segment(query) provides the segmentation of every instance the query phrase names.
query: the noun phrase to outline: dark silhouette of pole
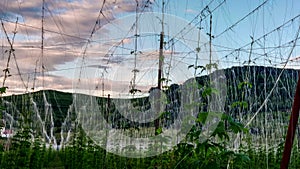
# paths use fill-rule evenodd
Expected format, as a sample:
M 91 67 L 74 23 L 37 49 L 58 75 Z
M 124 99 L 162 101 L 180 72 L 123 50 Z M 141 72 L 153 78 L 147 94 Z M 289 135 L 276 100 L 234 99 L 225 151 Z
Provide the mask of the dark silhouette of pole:
M 109 93 L 107 99 L 107 103 L 106 116 L 106 122 L 108 123 L 109 118 L 107 117 L 109 117 L 111 104 L 110 94 Z
M 45 0 L 43 0 L 42 3 L 42 26 L 41 31 L 42 29 L 41 36 L 41 58 L 42 62 L 41 60 L 42 66 L 42 85 L 44 91 L 45 80 L 44 77 L 45 72 L 44 57 L 44 36 L 45 32 L 44 30 L 45 10 Z
M 209 54 L 209 62 L 211 68 L 212 62 L 212 36 L 213 38 L 212 33 L 212 15 L 210 11 L 209 10 L 210 16 L 210 25 L 209 40 L 209 51 L 210 49 Z M 212 73 L 210 71 L 209 69 L 209 73 Z
M 108 123 L 110 111 L 111 101 L 110 94 L 108 94 L 107 101 L 106 109 L 104 110 L 104 114 L 106 122 L 103 124 L 106 124 L 107 126 L 104 126 L 105 130 L 106 137 L 105 138 L 104 142 L 105 152 L 103 162 L 103 168 L 107 168 L 106 164 L 107 156 L 107 147 L 108 139 L 107 141 L 108 137 L 109 131 L 108 132 Z M 103 99 L 102 97 L 102 105 L 104 101 L 104 96 Z
M 159 56 L 159 60 L 158 77 L 158 85 L 157 87 L 160 91 L 162 88 L 162 81 L 163 65 L 164 60 L 163 51 L 164 36 L 164 32 L 161 32 L 160 35 L 160 41 Z M 157 132 L 159 128 L 159 118 L 158 118 L 154 120 L 155 130 L 155 135 L 158 135 L 158 132 Z
M 158 76 L 158 84 L 157 88 L 160 89 L 161 89 L 162 85 L 161 87 L 162 80 L 163 64 L 164 60 L 163 51 L 163 46 L 164 36 L 164 32 L 161 32 L 160 35 L 160 41 L 159 56 L 159 61 Z
M 291 153 L 293 143 L 298 120 L 299 116 L 300 104 L 300 73 L 299 73 L 295 96 L 294 95 L 294 100 L 292 108 L 292 112 L 290 118 L 288 130 L 287 132 L 285 145 L 282 159 L 280 169 L 288 169 Z
M 159 56 L 159 60 L 158 77 L 158 83 L 157 87 L 160 91 L 162 88 L 162 82 L 163 68 L 164 58 L 163 53 L 164 37 L 164 7 L 165 3 L 164 0 L 162 2 L 162 11 L 161 28 L 160 39 Z M 158 118 L 154 120 L 155 131 L 155 135 L 157 135 L 160 133 L 158 132 L 159 126 L 159 118 Z M 161 111 L 159 107 L 158 110 L 158 111 Z M 160 100 L 160 95 L 158 99 Z M 159 113 L 161 112 L 157 112 Z

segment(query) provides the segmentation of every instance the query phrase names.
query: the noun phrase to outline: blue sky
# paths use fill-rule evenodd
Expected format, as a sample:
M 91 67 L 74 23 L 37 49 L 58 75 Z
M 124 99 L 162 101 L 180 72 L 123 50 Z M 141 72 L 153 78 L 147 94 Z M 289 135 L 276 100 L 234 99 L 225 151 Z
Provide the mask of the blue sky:
M 44 37 L 44 47 L 43 58 L 41 52 L 41 18 L 42 0 L 27 1 L 23 0 L 1 0 L 0 5 L 0 16 L 11 39 L 17 16 L 19 23 L 14 43 L 16 59 L 11 59 L 9 65 L 11 76 L 6 79 L 6 85 L 10 87 L 7 93 L 23 93 L 26 89 L 30 92 L 32 87 L 36 89 L 52 89 L 72 91 L 80 72 L 82 64 L 78 62 L 84 55 L 88 60 L 85 66 L 83 75 L 79 78 L 87 84 L 91 84 L 88 89 L 101 93 L 101 85 L 105 81 L 105 92 L 114 92 L 127 91 L 133 78 L 134 56 L 131 52 L 135 50 L 135 40 L 134 35 L 136 26 L 130 31 L 131 24 L 122 25 L 115 21 L 121 18 L 132 16 L 133 23 L 135 18 L 136 0 L 106 0 L 104 4 L 102 0 L 45 0 Z M 300 17 L 292 18 L 300 14 L 300 1 L 296 0 L 283 1 L 279 0 L 272 0 L 266 1 L 258 0 L 215 0 L 165 0 L 165 13 L 181 18 L 182 22 L 175 22 L 181 25 L 170 27 L 171 23 L 165 23 L 165 35 L 185 28 L 184 21 L 194 27 L 199 27 L 199 17 L 193 20 L 199 13 L 203 18 L 201 25 L 201 56 L 208 58 L 209 53 L 207 44 L 209 29 L 209 11 L 212 11 L 212 35 L 216 37 L 212 40 L 214 60 L 222 69 L 233 66 L 256 65 L 282 67 L 288 58 L 300 23 Z M 138 39 L 137 47 L 139 64 L 137 64 L 142 73 L 138 74 L 139 79 L 147 77 L 145 81 L 139 80 L 146 84 L 140 87 L 144 89 L 154 84 L 157 62 L 155 58 L 158 53 L 159 39 L 158 35 L 160 30 L 152 25 L 160 23 L 157 17 L 142 22 L 138 27 L 139 31 L 144 31 L 143 25 L 148 26 L 150 31 L 157 30 L 156 34 L 151 31 L 151 35 L 144 32 Z M 180 37 L 166 36 L 165 41 L 169 42 L 173 38 L 179 42 L 165 50 L 166 62 L 171 64 L 173 74 L 169 73 L 177 84 L 194 74 L 186 67 L 194 62 L 196 52 L 190 41 L 198 41 L 198 36 L 192 36 L 186 31 Z M 139 4 L 138 12 L 161 12 L 162 0 L 138 0 Z M 7 50 L 9 45 L 2 27 L 0 31 L 1 46 L 0 67 L 5 70 L 7 64 L 8 56 Z M 295 58 L 300 57 L 299 44 L 298 42 L 290 57 L 294 60 L 289 62 L 287 67 L 297 67 L 298 63 Z M 127 35 L 123 34 L 116 35 L 117 30 L 121 32 L 131 32 Z M 17 69 L 17 64 L 24 82 L 22 82 Z M 4 78 L 4 72 L 0 76 L 1 83 Z M 46 74 L 42 77 L 42 65 Z M 250 12 L 262 4 L 264 4 L 252 13 Z M 86 43 L 92 34 L 91 43 Z M 208 61 L 202 60 L 200 64 L 204 64 Z M 169 70 L 167 63 L 164 70 Z M 250 51 L 252 39 L 254 42 Z M 47 82 L 42 87 L 42 81 Z M 149 70 L 143 72 L 143 68 Z M 172 58 L 171 62 L 171 52 L 173 52 Z

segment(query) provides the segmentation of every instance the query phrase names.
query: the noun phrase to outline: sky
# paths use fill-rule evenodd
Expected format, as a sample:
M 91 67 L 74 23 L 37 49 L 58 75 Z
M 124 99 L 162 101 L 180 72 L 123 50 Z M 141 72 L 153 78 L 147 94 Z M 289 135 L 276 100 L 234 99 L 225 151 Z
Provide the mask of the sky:
M 0 62 L 0 68 L 7 71 L 0 72 L 0 85 L 9 87 L 6 94 L 17 94 L 46 89 L 51 89 L 72 92 L 82 92 L 97 95 L 114 95 L 115 97 L 128 94 L 130 89 L 134 87 L 146 93 L 150 87 L 155 87 L 157 80 L 157 76 L 159 49 L 159 39 L 162 23 L 164 28 L 164 77 L 171 79 L 170 83 L 181 83 L 195 75 L 202 75 L 188 66 L 197 64 L 202 65 L 207 64 L 210 53 L 209 46 L 209 36 L 211 27 L 212 42 L 212 61 L 218 64 L 219 69 L 235 66 L 254 65 L 293 68 L 299 68 L 298 58 L 300 55 L 299 44 L 297 37 L 300 21 L 300 2 L 296 0 L 283 1 L 279 0 L 166 0 L 160 0 L 45 0 L 43 5 L 43 0 L 1 0 L 0 5 L 0 18 L 3 25 L 0 30 L 1 47 Z M 164 18 L 161 17 L 162 6 L 164 6 Z M 210 27 L 210 16 L 213 18 Z M 198 46 L 200 51 L 195 50 Z M 11 48 L 9 43 L 13 43 Z

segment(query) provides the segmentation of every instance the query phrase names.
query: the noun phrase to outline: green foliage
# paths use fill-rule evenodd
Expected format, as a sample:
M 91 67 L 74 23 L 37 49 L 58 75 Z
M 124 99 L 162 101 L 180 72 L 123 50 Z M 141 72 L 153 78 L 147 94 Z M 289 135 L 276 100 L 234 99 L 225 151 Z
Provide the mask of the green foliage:
M 2 94 L 6 93 L 6 89 L 9 87 L 0 87 L 0 94 Z
M 162 133 L 162 127 L 158 127 L 160 128 L 156 129 L 155 134 L 158 135 Z
M 73 146 L 69 146 L 59 150 L 48 149 L 37 139 L 31 146 L 27 147 L 23 146 L 15 147 L 8 151 L 2 152 L 0 168 L 39 168 L 52 169 L 56 168 L 75 169 L 88 168 L 93 169 L 100 168 L 110 169 L 121 168 L 132 169 L 147 168 L 152 169 L 157 168 L 170 169 L 179 168 L 185 169 L 194 168 L 196 169 L 213 168 L 217 169 L 222 168 L 251 168 L 260 169 L 267 168 L 266 160 L 269 168 L 279 168 L 280 161 L 283 148 L 283 144 L 275 149 L 269 149 L 268 152 L 263 147 L 257 151 L 252 149 L 242 149 L 239 151 L 233 151 L 227 148 L 228 136 L 232 133 L 238 133 L 244 131 L 243 127 L 240 123 L 236 122 L 226 115 L 224 115 L 219 123 L 217 128 L 210 138 L 204 141 L 200 141 L 198 130 L 193 130 L 188 134 L 198 138 L 187 142 L 183 142 L 177 145 L 173 150 L 154 157 L 132 159 L 118 156 L 107 152 L 100 147 L 94 144 L 92 140 L 86 138 L 84 134 L 78 131 L 77 139 L 74 140 Z M 300 168 L 300 155 L 293 152 L 291 161 L 290 168 Z M 205 119 L 204 117 L 205 113 L 200 113 L 204 115 L 199 116 L 199 123 Z M 226 129 L 226 123 L 230 125 Z M 19 144 L 28 145 L 23 142 Z
M 218 69 L 218 64 L 216 63 L 210 63 L 212 64 L 207 64 L 206 67 L 207 70 L 211 70 L 212 68 L 217 69 Z
M 262 145 L 254 149 L 250 147 L 251 140 L 245 140 L 240 149 L 234 151 L 228 146 L 232 144 L 232 138 L 241 133 L 249 134 L 248 129 L 240 122 L 233 117 L 224 113 L 218 120 L 220 120 L 215 129 L 206 139 L 203 139 L 201 134 L 205 123 L 210 118 L 208 115 L 215 112 L 206 112 L 202 109 L 197 118 L 196 123 L 188 134 L 185 140 L 169 151 L 155 157 L 141 158 L 136 159 L 121 157 L 107 152 L 89 139 L 79 125 L 72 132 L 73 136 L 72 140 L 72 144 L 59 150 L 54 150 L 46 147 L 41 139 L 30 140 L 32 133 L 31 128 L 33 124 L 32 119 L 33 113 L 24 108 L 18 118 L 23 120 L 18 123 L 22 128 L 11 141 L 11 145 L 9 150 L 4 150 L 2 145 L 0 153 L 0 168 L 64 168 L 68 169 L 85 168 L 103 168 L 107 169 L 124 168 L 132 169 L 145 168 L 210 168 L 253 168 L 257 169 L 272 168 L 279 168 L 283 149 L 283 143 L 277 147 L 267 147 Z M 261 95 L 262 83 L 257 83 L 253 86 L 250 82 L 263 79 L 258 72 L 257 79 L 247 79 L 240 75 L 237 75 L 228 86 L 228 91 L 234 93 L 227 101 L 228 109 L 227 113 L 231 111 L 237 111 L 240 113 L 246 113 L 249 108 L 255 109 L 255 105 L 249 96 L 254 94 L 258 97 L 256 102 L 261 102 Z M 55 96 L 50 90 L 48 100 L 53 106 L 55 126 L 67 116 L 61 112 L 66 112 L 72 102 L 71 95 L 63 93 L 55 93 L 60 99 L 60 107 L 55 105 Z M 290 168 L 300 168 L 300 156 L 298 147 L 294 146 L 293 152 L 291 157 Z M 205 98 L 213 94 L 218 94 L 218 91 L 206 83 L 201 83 L 201 96 Z M 292 95 L 284 90 L 284 83 L 279 83 L 278 95 Z M 286 100 L 277 100 L 276 104 L 283 109 L 289 106 L 290 102 L 286 103 Z M 16 100 L 16 107 L 25 102 L 15 96 L 10 96 L 7 101 Z M 38 93 L 32 95 L 39 105 L 43 105 L 43 100 Z M 189 68 L 201 69 L 203 72 L 208 67 L 190 65 Z M 138 106 L 145 103 L 143 100 L 137 100 L 134 105 Z M 266 87 L 268 91 L 273 81 L 266 79 L 269 82 Z M 172 113 L 165 111 L 162 116 L 172 116 Z M 240 68 L 232 68 L 236 72 L 242 72 Z M 193 103 L 201 106 L 208 106 L 201 103 Z M 163 128 L 159 128 L 156 132 L 161 133 Z M 0 143 L 7 142 L 3 137 Z M 273 102 L 271 96 L 268 105 Z M 72 120 L 76 119 L 76 115 L 72 115 Z M 102 105 L 106 105 L 105 101 L 101 100 Z M 282 81 L 285 83 L 294 83 L 289 81 Z M 129 146 L 128 149 L 133 149 L 133 146 Z M 7 90 L 2 88 L 0 92 Z
M 231 108 L 236 108 L 237 107 L 244 108 L 248 108 L 248 103 L 245 101 L 237 101 L 235 102 L 234 102 L 231 104 Z
M 244 86 L 250 88 L 252 88 L 252 84 L 251 83 L 247 81 L 242 81 L 244 82 L 240 82 L 238 85 L 238 89 L 242 89 Z
M 212 95 L 213 94 L 218 94 L 218 90 L 212 87 L 209 87 L 205 86 L 202 88 L 204 88 L 202 93 L 202 97 L 205 98 Z
M 200 141 L 201 128 L 195 127 L 205 123 L 208 118 L 209 113 L 205 112 L 199 113 L 196 124 L 187 136 L 187 142 L 180 143 L 175 149 L 157 156 L 141 159 L 133 159 L 122 157 L 108 153 L 100 147 L 94 144 L 92 140 L 87 137 L 80 125 L 76 125 L 72 145 L 66 147 L 58 151 L 50 148 L 47 149 L 40 139 L 35 139 L 34 143 L 31 140 L 31 131 L 29 127 L 32 123 L 30 119 L 31 113 L 25 111 L 22 115 L 22 120 L 20 124 L 23 128 L 17 134 L 10 151 L 4 151 L 1 160 L 1 168 L 25 168 L 64 168 L 68 169 L 87 168 L 105 168 L 109 169 L 120 168 L 203 168 L 224 168 L 229 164 L 233 166 L 245 167 L 249 162 L 249 157 L 244 153 L 232 151 L 226 148 L 226 143 L 229 139 L 230 133 L 237 133 L 245 131 L 244 126 L 236 121 L 228 115 L 222 115 L 216 129 L 206 141 Z M 163 128 L 159 128 L 156 132 L 161 133 Z

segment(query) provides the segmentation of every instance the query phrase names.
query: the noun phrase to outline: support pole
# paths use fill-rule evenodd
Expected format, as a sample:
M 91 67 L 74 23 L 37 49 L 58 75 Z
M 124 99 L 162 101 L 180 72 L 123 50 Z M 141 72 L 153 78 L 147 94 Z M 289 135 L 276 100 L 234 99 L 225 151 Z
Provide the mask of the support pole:
M 160 37 L 160 43 L 159 56 L 159 60 L 158 77 L 158 85 L 157 87 L 160 91 L 162 88 L 162 80 L 163 64 L 164 60 L 163 51 L 164 35 L 164 32 L 161 32 Z M 155 130 L 155 135 L 158 135 L 157 130 L 158 130 L 160 126 L 159 125 L 159 118 L 158 118 L 154 120 Z
M 210 16 L 210 25 L 209 40 L 209 51 L 210 49 L 209 54 L 209 63 L 211 68 L 212 64 L 212 15 L 210 11 L 209 10 Z M 209 69 L 209 75 L 211 73 Z
M 44 91 L 45 83 L 45 78 L 44 76 L 45 72 L 44 57 L 44 36 L 45 32 L 44 30 L 45 10 L 45 0 L 41 1 L 43 2 L 42 5 L 42 26 L 41 30 L 42 28 L 41 37 L 41 60 L 42 66 L 41 64 L 42 68 L 42 85 Z
M 162 80 L 163 64 L 164 60 L 163 51 L 164 35 L 164 32 L 161 32 L 160 37 L 160 41 L 159 56 L 159 61 L 158 76 L 158 89 L 161 89 L 162 87 L 161 82 L 162 84 Z
M 285 145 L 282 159 L 280 169 L 288 169 L 288 167 L 290 159 L 292 147 L 296 129 L 299 116 L 300 104 L 300 73 L 299 71 L 298 81 L 296 89 L 296 93 L 295 93 L 293 105 L 292 109 L 292 113 L 290 117 L 289 125 L 287 133 Z
M 103 167 L 101 168 L 106 168 L 109 166 L 105 166 L 108 164 L 106 164 L 107 158 L 107 149 L 108 137 L 109 133 L 108 128 L 109 130 L 108 126 L 108 122 L 109 118 L 110 110 L 111 103 L 110 94 L 108 94 L 107 101 L 107 105 L 105 111 L 104 109 L 104 114 L 106 122 L 105 122 L 107 126 L 105 126 L 105 132 L 106 136 L 104 141 L 105 153 L 103 159 Z M 103 105 L 104 100 L 104 96 L 102 102 Z

